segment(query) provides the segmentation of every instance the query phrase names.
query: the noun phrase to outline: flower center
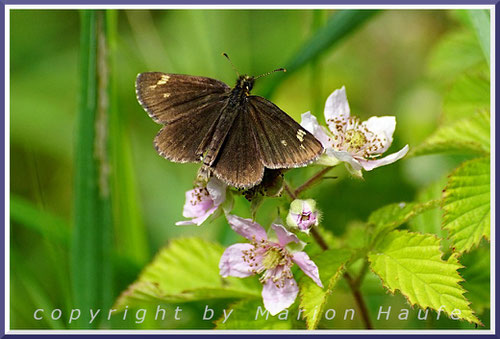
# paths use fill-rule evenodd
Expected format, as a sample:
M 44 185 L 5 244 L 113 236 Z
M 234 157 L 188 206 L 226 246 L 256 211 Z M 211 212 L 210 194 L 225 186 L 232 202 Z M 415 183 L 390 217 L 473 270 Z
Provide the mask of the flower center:
M 300 216 L 300 221 L 309 221 L 311 217 L 311 212 L 303 212 Z
M 272 269 L 283 263 L 284 259 L 284 257 L 280 248 L 275 247 L 271 247 L 265 254 L 262 263 L 265 269 Z
M 195 188 L 193 193 L 192 194 L 191 198 L 190 203 L 192 206 L 195 206 L 205 200 L 210 196 L 208 190 L 204 187 L 197 187 L 199 188 Z
M 366 145 L 367 141 L 365 134 L 361 131 L 355 128 L 351 129 L 350 129 L 345 132 L 345 143 L 346 143 L 349 150 L 358 151 L 364 146 Z

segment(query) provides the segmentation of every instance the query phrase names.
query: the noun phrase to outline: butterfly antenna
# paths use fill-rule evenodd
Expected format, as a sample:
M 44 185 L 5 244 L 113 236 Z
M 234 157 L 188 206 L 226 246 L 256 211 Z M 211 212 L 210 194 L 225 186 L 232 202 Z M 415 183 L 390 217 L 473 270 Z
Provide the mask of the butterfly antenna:
M 275 72 L 286 72 L 286 69 L 284 68 L 280 68 L 276 69 L 272 71 L 266 73 L 258 76 L 253 79 L 256 79 L 269 75 Z
M 227 58 L 227 59 L 230 63 L 232 67 L 239 77 L 240 75 L 240 74 L 232 62 L 229 57 L 226 53 L 222 53 L 223 56 Z

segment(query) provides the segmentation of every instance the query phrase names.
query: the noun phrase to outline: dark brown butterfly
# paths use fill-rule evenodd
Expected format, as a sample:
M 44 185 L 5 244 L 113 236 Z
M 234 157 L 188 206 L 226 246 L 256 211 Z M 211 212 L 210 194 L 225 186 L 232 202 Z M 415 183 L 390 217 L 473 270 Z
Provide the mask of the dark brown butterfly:
M 259 184 L 262 180 L 265 168 L 274 169 L 301 167 L 317 159 L 323 151 L 321 143 L 278 107 L 262 97 L 250 95 L 255 78 L 250 76 L 242 75 L 238 77 L 236 86 L 232 89 L 223 82 L 205 77 L 155 72 L 146 72 L 138 75 L 136 81 L 136 92 L 138 101 L 154 121 L 164 125 L 154 139 L 155 148 L 161 156 L 175 162 L 204 162 L 199 172 L 205 175 L 214 175 L 227 184 L 239 188 L 249 188 Z

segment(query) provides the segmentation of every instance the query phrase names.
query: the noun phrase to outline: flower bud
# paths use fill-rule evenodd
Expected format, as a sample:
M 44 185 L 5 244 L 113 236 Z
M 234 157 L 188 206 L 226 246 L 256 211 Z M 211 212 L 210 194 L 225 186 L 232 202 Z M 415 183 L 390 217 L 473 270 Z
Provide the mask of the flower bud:
M 312 199 L 300 200 L 302 199 L 296 199 L 291 203 L 289 212 L 287 218 L 287 224 L 292 228 L 296 228 L 302 232 L 308 233 L 313 225 L 318 225 L 319 221 L 319 212 L 316 208 L 316 202 Z

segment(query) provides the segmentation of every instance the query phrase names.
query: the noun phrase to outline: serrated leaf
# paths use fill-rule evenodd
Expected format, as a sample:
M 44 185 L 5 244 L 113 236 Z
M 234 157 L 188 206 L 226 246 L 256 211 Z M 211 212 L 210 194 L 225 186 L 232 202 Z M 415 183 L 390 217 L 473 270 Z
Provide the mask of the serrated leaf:
M 334 249 L 325 251 L 312 259 L 318 267 L 321 280 L 325 288 L 323 289 L 316 285 L 309 277 L 305 276 L 299 280 L 300 293 L 300 307 L 303 311 L 303 315 L 306 320 L 307 329 L 315 329 L 320 321 L 323 310 L 337 282 L 342 276 L 344 272 L 344 264 L 351 258 L 351 252 L 346 250 L 341 250 Z
M 464 255 L 460 258 L 460 262 L 465 266 L 460 272 L 464 280 L 463 287 L 468 292 L 464 295 L 471 301 L 472 308 L 479 314 L 483 312 L 486 308 L 490 308 L 490 247 L 481 247 Z
M 445 95 L 443 105 L 443 115 L 444 121 L 448 123 L 472 116 L 479 111 L 488 111 L 490 108 L 490 81 L 487 67 L 481 67 L 480 69 L 469 72 L 460 76 L 452 85 L 450 89 Z
M 371 268 L 381 279 L 384 285 L 390 292 L 394 293 L 398 290 L 404 295 L 412 306 L 417 305 L 423 309 L 430 308 L 437 311 L 443 306 L 442 311 L 450 316 L 452 311 L 456 309 L 460 310 L 459 318 L 474 323 L 482 325 L 469 306 L 469 301 L 464 297 L 465 289 L 459 284 L 462 280 L 457 271 L 461 266 L 453 255 L 446 261 L 442 259 L 442 254 L 440 250 L 440 239 L 433 235 L 427 235 L 405 231 L 392 231 L 386 235 L 382 241 L 369 253 L 368 257 L 371 264 Z
M 258 330 L 268 329 L 269 330 L 284 330 L 293 329 L 292 320 L 294 317 L 292 310 L 282 312 L 275 316 L 271 316 L 263 305 L 262 300 L 243 300 L 230 306 L 226 312 L 226 322 L 224 322 L 224 315 L 215 322 L 217 329 Z M 285 318 L 285 314 L 287 314 L 286 320 Z
M 429 72 L 431 76 L 445 80 L 449 80 L 454 78 L 459 74 L 476 65 L 484 61 L 484 57 L 482 53 L 481 48 L 476 38 L 473 33 L 467 30 L 452 32 L 444 36 L 431 54 L 429 64 Z
M 406 203 L 404 202 L 391 204 L 378 209 L 369 216 L 368 223 L 375 226 L 372 237 L 374 243 L 381 235 L 391 231 L 405 223 L 410 219 L 423 212 L 438 206 L 439 200 L 432 200 L 424 203 Z
M 221 245 L 209 242 L 199 238 L 175 239 L 166 247 L 161 250 L 154 259 L 144 270 L 136 281 L 127 290 L 122 293 L 116 302 L 114 308 L 121 310 L 126 306 L 132 307 L 136 305 L 156 304 L 164 302 L 181 302 L 219 298 L 225 299 L 230 298 L 237 298 L 260 297 L 261 286 L 256 279 L 250 278 L 242 279 L 230 277 L 224 279 L 220 277 L 218 265 L 224 249 Z
M 449 236 L 453 243 L 455 251 L 460 252 L 469 251 L 472 247 L 477 246 L 482 238 L 490 240 L 490 159 L 488 157 L 468 161 L 464 163 L 450 175 L 448 183 L 443 194 L 443 207 L 444 212 L 443 223 L 443 228 L 449 232 Z
M 462 119 L 450 125 L 441 127 L 422 144 L 414 149 L 409 153 L 413 156 L 441 153 L 453 153 L 479 155 L 487 155 L 490 151 L 490 113 L 487 111 L 481 111 L 468 118 Z

